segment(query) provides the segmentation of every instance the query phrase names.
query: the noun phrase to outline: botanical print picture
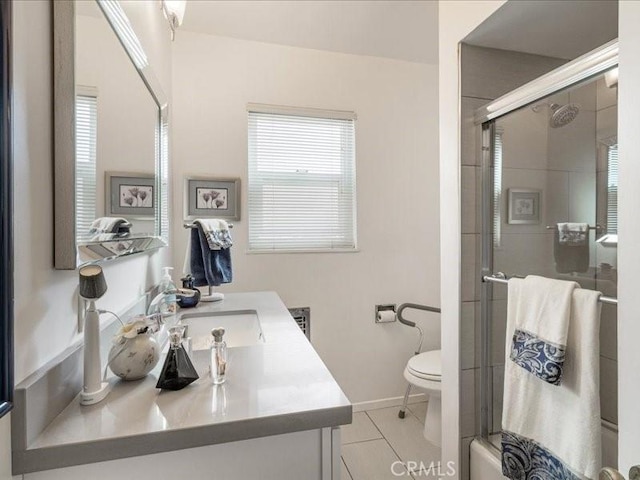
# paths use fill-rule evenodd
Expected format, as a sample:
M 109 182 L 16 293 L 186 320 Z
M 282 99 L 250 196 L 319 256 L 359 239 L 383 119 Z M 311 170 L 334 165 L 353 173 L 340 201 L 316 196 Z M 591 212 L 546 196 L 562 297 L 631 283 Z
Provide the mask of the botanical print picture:
M 515 210 L 516 214 L 521 215 L 534 215 L 534 199 L 515 199 Z
M 156 179 L 154 173 L 112 172 L 105 172 L 105 191 L 106 195 L 105 212 L 105 216 L 119 216 L 134 219 L 149 219 L 154 218 L 156 206 L 155 204 L 156 184 Z
M 228 210 L 228 189 L 224 188 L 196 188 L 196 208 L 203 209 Z
M 139 185 L 130 185 L 120 184 L 120 207 L 127 208 L 153 208 L 153 186 Z
M 185 221 L 201 218 L 219 218 L 227 220 L 240 220 L 240 178 L 226 178 L 192 177 L 185 177 L 184 190 L 184 217 Z
M 542 190 L 523 188 L 510 188 L 508 198 L 508 224 L 539 224 L 541 219 L 540 215 L 541 209 L 540 205 Z

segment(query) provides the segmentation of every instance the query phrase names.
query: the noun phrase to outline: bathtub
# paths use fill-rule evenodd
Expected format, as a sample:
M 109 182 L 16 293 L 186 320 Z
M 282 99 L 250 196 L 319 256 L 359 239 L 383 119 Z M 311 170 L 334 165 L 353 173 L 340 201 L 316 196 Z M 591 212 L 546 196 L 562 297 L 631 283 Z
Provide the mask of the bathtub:
M 498 450 L 486 440 L 477 438 L 471 443 L 470 452 L 470 480 L 503 480 L 507 479 L 501 474 L 501 463 Z M 617 428 L 616 426 L 607 422 L 603 422 L 602 435 L 602 446 L 603 466 L 607 466 L 617 468 L 618 439 Z

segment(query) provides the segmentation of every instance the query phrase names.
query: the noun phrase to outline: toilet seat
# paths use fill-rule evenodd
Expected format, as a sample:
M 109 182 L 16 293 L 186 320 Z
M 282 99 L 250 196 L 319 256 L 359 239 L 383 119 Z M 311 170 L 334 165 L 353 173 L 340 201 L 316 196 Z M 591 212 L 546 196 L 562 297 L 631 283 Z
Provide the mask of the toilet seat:
M 441 350 L 431 350 L 412 357 L 408 362 L 407 369 L 412 375 L 425 380 L 440 382 L 442 373 Z

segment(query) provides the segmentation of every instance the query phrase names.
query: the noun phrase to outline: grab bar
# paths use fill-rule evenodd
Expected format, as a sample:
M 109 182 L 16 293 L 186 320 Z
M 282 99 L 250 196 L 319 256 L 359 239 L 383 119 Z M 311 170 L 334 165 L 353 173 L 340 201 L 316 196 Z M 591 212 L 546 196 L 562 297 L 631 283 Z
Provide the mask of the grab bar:
M 416 323 L 405 319 L 402 315 L 403 311 L 408 308 L 412 309 L 416 309 L 426 311 L 437 313 L 442 313 L 440 308 L 423 305 L 419 304 L 411 303 L 403 303 L 398 307 L 396 316 L 399 321 L 404 324 L 411 327 L 415 327 Z
M 501 272 L 491 275 L 482 275 L 482 282 L 487 282 L 501 284 L 508 284 L 508 279 L 506 275 Z M 598 299 L 601 303 L 614 305 L 618 305 L 618 299 L 614 297 L 610 297 L 601 295 Z

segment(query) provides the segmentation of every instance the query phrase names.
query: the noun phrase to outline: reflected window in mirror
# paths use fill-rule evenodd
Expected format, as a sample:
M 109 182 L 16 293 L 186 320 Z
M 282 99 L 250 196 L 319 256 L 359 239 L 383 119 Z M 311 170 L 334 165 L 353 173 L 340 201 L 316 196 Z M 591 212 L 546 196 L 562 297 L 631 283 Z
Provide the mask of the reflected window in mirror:
M 493 159 L 494 163 L 493 168 L 493 241 L 495 249 L 501 247 L 501 226 L 502 184 L 503 162 L 503 140 L 504 128 L 497 125 L 494 129 L 493 145 L 494 151 Z
M 617 234 L 618 226 L 618 144 L 607 146 L 607 234 Z
M 97 137 L 98 105 L 97 89 L 93 87 L 79 86 L 77 90 L 76 101 L 76 199 L 76 237 L 80 239 L 87 236 L 96 217 L 97 205 L 96 198 L 97 194 L 96 189 L 96 167 L 97 161 L 96 157 Z

